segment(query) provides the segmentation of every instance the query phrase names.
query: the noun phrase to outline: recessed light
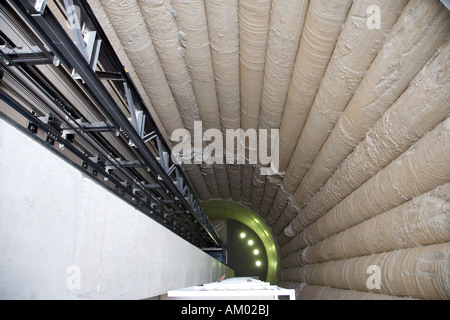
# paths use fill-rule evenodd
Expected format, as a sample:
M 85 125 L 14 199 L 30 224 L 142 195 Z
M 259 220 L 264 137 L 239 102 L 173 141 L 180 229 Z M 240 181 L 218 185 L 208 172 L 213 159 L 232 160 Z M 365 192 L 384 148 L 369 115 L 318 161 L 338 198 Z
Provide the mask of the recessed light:
M 249 240 L 248 243 L 250 246 L 254 244 L 254 241 L 253 240 Z
M 258 249 L 254 249 L 253 252 L 256 256 L 257 255 L 259 254 L 259 250 Z
M 257 262 L 255 263 L 257 267 L 260 267 L 261 265 L 261 261 L 257 260 L 259 261 L 255 261 Z
M 245 233 L 241 233 L 240 236 L 241 238 L 245 238 L 246 236 L 246 234 Z

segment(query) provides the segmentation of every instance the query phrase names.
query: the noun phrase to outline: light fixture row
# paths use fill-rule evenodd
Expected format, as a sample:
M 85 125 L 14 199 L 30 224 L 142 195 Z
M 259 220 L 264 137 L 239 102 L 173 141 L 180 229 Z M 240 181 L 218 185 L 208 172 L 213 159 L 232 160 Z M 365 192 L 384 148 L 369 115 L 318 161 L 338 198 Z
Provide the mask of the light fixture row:
M 248 243 L 248 245 L 252 246 L 254 243 L 255 242 L 251 239 L 249 239 L 247 243 Z M 240 234 L 240 238 L 244 239 L 246 238 L 246 234 L 243 232 L 241 233 Z M 262 261 L 257 260 L 255 263 L 257 267 L 260 267 L 262 263 L 260 262 Z M 254 255 L 258 255 L 259 254 L 259 250 L 258 249 L 254 249 L 253 252 Z

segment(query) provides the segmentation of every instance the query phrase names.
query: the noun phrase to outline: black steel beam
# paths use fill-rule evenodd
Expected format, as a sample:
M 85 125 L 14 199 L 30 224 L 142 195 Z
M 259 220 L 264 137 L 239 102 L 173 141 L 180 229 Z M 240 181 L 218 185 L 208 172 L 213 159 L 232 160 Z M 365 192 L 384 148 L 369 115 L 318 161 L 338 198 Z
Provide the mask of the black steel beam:
M 30 1 L 12 2 L 12 3 L 24 19 L 30 24 L 44 40 L 49 48 L 60 60 L 63 65 L 70 70 L 73 68 L 82 79 L 85 84 L 84 87 L 90 98 L 115 126 L 121 129 L 134 145 L 145 163 L 162 180 L 156 180 L 166 189 L 188 210 L 195 220 L 199 222 L 213 240 L 217 246 L 221 245 L 220 239 L 196 201 L 194 207 L 189 204 L 183 195 L 156 158 L 136 131 L 128 119 L 123 113 L 100 79 L 81 53 L 55 17 L 47 7 L 42 12 L 38 12 Z M 129 79 L 129 75 L 125 72 L 125 76 Z M 160 141 L 164 140 L 160 134 Z M 155 131 L 160 132 L 158 131 L 155 125 Z

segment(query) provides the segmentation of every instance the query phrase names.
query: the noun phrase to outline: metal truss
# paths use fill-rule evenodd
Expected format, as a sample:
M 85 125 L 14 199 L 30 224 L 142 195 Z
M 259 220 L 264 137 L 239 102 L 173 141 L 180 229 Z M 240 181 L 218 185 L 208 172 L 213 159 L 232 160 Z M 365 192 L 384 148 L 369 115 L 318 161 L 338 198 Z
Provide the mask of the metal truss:
M 0 41 L 0 98 L 3 102 L 0 111 L 0 116 L 8 121 L 75 165 L 141 211 L 200 248 L 223 247 L 221 240 L 203 211 L 194 190 L 186 178 L 181 168 L 172 162 L 168 145 L 152 118 L 132 80 L 120 61 L 86 1 L 68 0 L 55 2 L 70 22 L 72 34 L 68 34 L 44 1 L 8 1 L 0 3 L 1 24 Z

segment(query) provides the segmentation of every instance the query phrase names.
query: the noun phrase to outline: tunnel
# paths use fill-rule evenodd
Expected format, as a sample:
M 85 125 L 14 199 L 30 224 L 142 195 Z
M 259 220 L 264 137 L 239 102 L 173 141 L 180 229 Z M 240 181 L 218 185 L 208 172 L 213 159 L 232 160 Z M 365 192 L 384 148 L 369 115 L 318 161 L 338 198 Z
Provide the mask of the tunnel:
M 0 184 L 1 244 L 0 287 L 11 288 L 0 293 L 4 299 L 117 298 L 146 299 L 163 295 L 169 290 L 216 281 L 223 274 L 233 278 L 231 241 L 239 241 L 239 224 L 261 244 L 256 251 L 243 242 L 249 260 L 259 253 L 265 257 L 263 280 L 275 286 L 295 290 L 295 299 L 410 299 L 449 300 L 450 210 L 450 17 L 448 0 L 165 0 L 9 1 L 1 3 L 0 128 Z M 44 287 L 23 289 L 24 281 L 33 274 L 52 279 Z M 80 289 L 71 277 L 79 272 L 86 289 Z M 237 232 L 220 233 L 222 226 Z M 41 256 L 48 264 L 37 262 Z

